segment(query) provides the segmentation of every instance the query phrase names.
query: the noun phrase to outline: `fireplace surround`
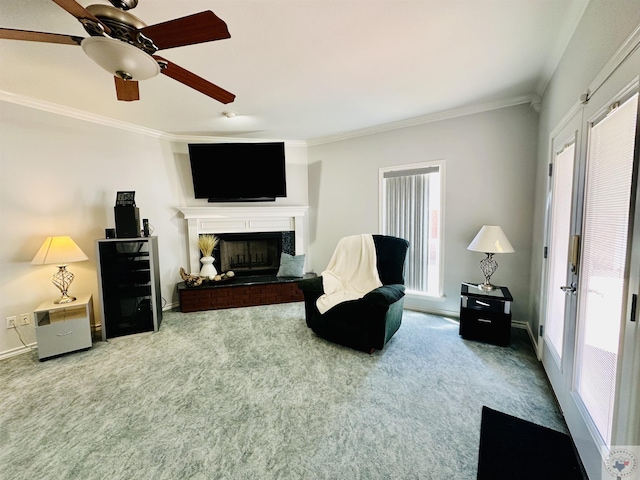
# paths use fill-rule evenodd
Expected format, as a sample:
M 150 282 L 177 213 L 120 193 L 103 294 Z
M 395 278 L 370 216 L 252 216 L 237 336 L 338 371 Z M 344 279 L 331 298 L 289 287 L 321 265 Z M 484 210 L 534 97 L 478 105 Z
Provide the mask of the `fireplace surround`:
M 179 209 L 187 223 L 187 256 L 190 273 L 198 273 L 200 269 L 200 253 L 197 246 L 199 234 L 214 234 L 222 239 L 231 238 L 235 235 L 243 235 L 252 234 L 266 237 L 278 235 L 283 239 L 277 252 L 278 264 L 281 251 L 291 254 L 299 255 L 307 253 L 308 237 L 308 229 L 307 206 L 234 207 L 208 207 L 183 207 Z M 218 271 L 224 271 L 224 266 L 220 263 L 220 259 L 216 258 Z

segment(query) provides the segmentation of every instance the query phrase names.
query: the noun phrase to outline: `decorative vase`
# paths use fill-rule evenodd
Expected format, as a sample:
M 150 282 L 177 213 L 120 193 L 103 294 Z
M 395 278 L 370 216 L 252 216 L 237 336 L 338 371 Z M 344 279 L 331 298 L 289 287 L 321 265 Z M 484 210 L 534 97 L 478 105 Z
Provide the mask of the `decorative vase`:
M 200 272 L 200 276 L 208 279 L 212 281 L 217 274 L 217 271 L 213 264 L 215 259 L 211 256 L 205 256 L 200 259 L 202 266 Z

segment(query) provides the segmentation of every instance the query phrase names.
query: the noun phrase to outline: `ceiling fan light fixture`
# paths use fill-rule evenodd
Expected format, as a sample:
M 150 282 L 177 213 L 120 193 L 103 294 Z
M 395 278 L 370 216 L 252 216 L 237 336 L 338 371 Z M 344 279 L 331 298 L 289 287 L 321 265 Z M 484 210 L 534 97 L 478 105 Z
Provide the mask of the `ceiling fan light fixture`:
M 82 41 L 81 46 L 84 52 L 96 63 L 105 70 L 113 75 L 123 78 L 121 73 L 125 73 L 129 78 L 126 80 L 145 80 L 154 77 L 160 73 L 160 68 L 156 60 L 151 56 L 134 46 L 121 41 L 105 37 L 87 37 Z

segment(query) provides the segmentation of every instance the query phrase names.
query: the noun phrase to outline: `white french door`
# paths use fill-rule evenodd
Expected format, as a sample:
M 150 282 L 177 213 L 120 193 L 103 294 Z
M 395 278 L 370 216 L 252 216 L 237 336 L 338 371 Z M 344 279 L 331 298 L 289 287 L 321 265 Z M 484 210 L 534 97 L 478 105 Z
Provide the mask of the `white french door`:
M 640 336 L 635 316 L 640 274 L 640 224 L 634 226 L 634 219 L 640 208 L 636 208 L 638 175 L 638 81 L 605 99 L 608 90 L 596 95 L 552 139 L 553 174 L 549 184 L 550 198 L 547 215 L 547 256 L 543 294 L 546 300 L 540 351 L 543 363 L 589 478 L 600 479 L 616 478 L 623 472 L 607 470 L 609 457 L 620 446 L 633 453 L 640 440 L 639 404 L 640 364 L 635 351 Z
M 545 304 L 541 353 L 542 361 L 561 407 L 565 409 L 570 389 L 570 376 L 566 373 L 573 370 L 576 298 L 573 289 L 577 281 L 577 271 L 573 264 L 577 253 L 575 241 L 579 228 L 577 212 L 580 202 L 580 170 L 578 162 L 580 147 L 580 129 L 582 114 L 581 110 L 552 138 L 551 153 L 548 210 L 546 280 Z
M 574 381 L 576 395 L 588 413 L 605 445 L 610 446 L 613 432 L 614 410 L 618 373 L 620 336 L 626 313 L 626 298 L 628 284 L 629 232 L 633 194 L 632 190 L 638 104 L 638 94 L 634 93 L 631 97 L 615 102 L 604 116 L 590 123 L 583 226 L 584 244 L 581 262 L 582 268 L 578 293 L 578 328 L 575 376 Z

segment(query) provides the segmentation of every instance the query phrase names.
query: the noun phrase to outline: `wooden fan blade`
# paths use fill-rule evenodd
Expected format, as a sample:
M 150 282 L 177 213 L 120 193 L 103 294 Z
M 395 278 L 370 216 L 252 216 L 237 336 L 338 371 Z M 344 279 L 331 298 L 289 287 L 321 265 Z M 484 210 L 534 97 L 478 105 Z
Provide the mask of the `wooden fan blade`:
M 167 66 L 160 69 L 162 73 L 170 77 L 177 81 L 202 93 L 224 104 L 230 103 L 234 101 L 235 95 L 179 66 L 170 62 L 163 58 L 158 56 L 153 57 Z
M 32 31 L 11 29 L 5 28 L 0 28 L 0 38 L 7 39 L 31 41 L 62 44 L 75 45 L 80 45 L 83 39 L 83 37 L 68 35 Z
M 200 13 L 143 28 L 138 31 L 150 38 L 159 49 L 165 49 L 229 38 L 230 36 L 226 23 L 210 11 L 206 11 Z
M 121 77 L 114 76 L 117 98 L 120 101 L 135 101 L 139 100 L 139 86 L 137 81 L 131 80 L 126 81 L 120 78 Z
M 81 5 L 74 0 L 52 0 L 57 4 L 69 13 L 81 21 L 84 19 L 90 20 L 101 25 L 104 29 L 106 33 L 110 33 L 111 31 L 108 26 L 103 23 L 96 17 L 87 10 Z

